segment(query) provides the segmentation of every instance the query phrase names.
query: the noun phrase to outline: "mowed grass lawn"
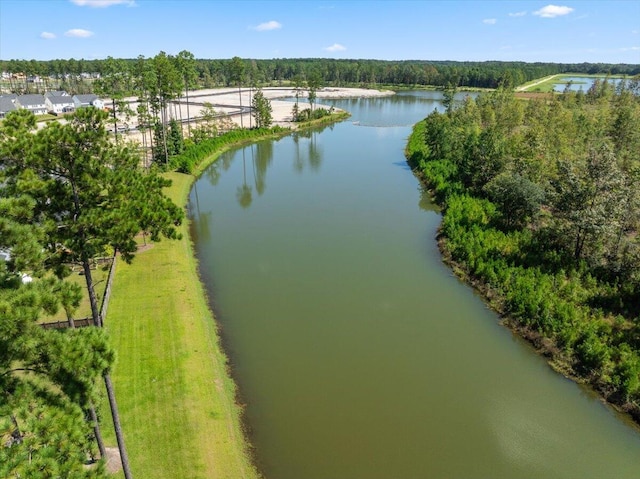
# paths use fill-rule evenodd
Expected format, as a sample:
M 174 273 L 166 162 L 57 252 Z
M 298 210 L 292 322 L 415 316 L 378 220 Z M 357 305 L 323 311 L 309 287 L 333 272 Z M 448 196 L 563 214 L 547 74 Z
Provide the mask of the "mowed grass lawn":
M 179 241 L 164 240 L 137 254 L 131 265 L 118 260 L 112 296 L 105 324 L 117 353 L 117 361 L 112 374 L 128 453 L 134 477 L 138 479 L 178 479 L 257 478 L 258 474 L 252 466 L 241 427 L 240 409 L 235 402 L 235 387 L 228 374 L 224 355 L 220 348 L 216 327 L 197 273 L 197 267 L 185 222 L 180 228 L 183 238 Z M 167 173 L 173 184 L 166 192 L 178 205 L 185 205 L 193 176 L 176 173 Z M 110 418 L 103 420 L 103 432 L 109 445 L 116 445 Z M 101 410 L 107 415 L 108 407 L 104 400 Z

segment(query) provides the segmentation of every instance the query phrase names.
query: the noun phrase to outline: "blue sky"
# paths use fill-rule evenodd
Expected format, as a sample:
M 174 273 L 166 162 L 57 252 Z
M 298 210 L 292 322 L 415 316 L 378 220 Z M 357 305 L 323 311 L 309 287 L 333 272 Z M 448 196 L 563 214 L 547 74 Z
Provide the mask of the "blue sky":
M 153 56 L 162 50 L 172 55 L 186 49 L 199 58 L 332 58 L 358 58 L 392 60 L 408 59 L 474 61 L 491 60 L 572 63 L 595 62 L 640 64 L 640 0 L 612 1 L 451 1 L 303 1 L 121 0 L 0 0 L 0 59 L 30 59 L 45 60 L 59 58 L 94 59 L 108 57 L 133 58 L 139 55 Z

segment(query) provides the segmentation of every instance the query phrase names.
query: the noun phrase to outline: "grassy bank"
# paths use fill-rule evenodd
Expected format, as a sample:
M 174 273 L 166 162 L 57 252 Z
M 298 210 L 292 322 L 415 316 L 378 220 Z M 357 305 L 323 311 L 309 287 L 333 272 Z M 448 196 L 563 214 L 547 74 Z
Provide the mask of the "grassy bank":
M 118 355 L 113 375 L 125 438 L 134 476 L 138 478 L 169 479 L 182 478 L 199 479 L 236 478 L 251 479 L 260 477 L 251 462 L 250 450 L 242 429 L 241 408 L 236 402 L 236 388 L 227 369 L 227 360 L 220 346 L 215 321 L 199 276 L 186 222 L 179 228 L 183 238 L 178 241 L 163 241 L 141 249 L 130 266 L 119 260 L 106 325 Z M 224 151 L 242 144 L 287 134 L 289 129 L 275 132 L 263 132 L 220 144 L 216 150 L 193 166 L 193 175 L 170 172 L 165 175 L 173 182 L 167 193 L 177 205 L 186 205 L 191 186 L 198 175 Z M 110 422 L 105 419 L 103 430 L 109 444 L 116 445 Z M 343 119 L 343 115 L 334 115 L 333 120 Z M 101 411 L 109 412 L 105 402 Z
M 251 464 L 247 446 L 241 428 L 241 411 L 235 402 L 235 387 L 228 374 L 225 357 L 219 346 L 215 323 L 198 276 L 196 265 L 186 225 L 181 226 L 182 239 L 178 241 L 162 241 L 139 253 L 131 265 L 119 261 L 106 325 L 119 356 L 113 373 L 124 431 L 133 472 L 136 478 L 174 479 L 178 477 L 201 478 L 256 478 L 257 474 Z M 169 172 L 173 184 L 168 192 L 177 204 L 185 204 L 193 176 Z

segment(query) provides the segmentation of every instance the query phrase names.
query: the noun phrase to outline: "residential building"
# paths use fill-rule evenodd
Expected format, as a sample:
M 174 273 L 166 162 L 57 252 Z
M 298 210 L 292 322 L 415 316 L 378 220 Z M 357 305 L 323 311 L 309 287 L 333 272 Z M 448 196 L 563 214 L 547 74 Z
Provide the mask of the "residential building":
M 8 113 L 17 109 L 15 102 L 17 95 L 15 94 L 7 94 L 5 95 L 0 95 L 0 119 L 5 117 Z
M 64 92 L 63 91 L 64 95 L 59 95 L 55 94 L 61 92 L 48 92 L 45 96 L 45 103 L 46 107 L 49 112 L 57 115 L 71 112 L 75 110 L 75 105 L 72 97 Z
M 96 94 L 81 94 L 79 95 L 74 95 L 73 100 L 75 108 L 85 107 L 92 106 L 99 109 L 104 109 L 104 104 L 103 100 L 99 99 Z
M 47 113 L 47 108 L 45 104 L 45 99 L 43 95 L 39 94 L 27 94 L 18 96 L 15 103 L 19 108 L 27 109 L 33 112 L 35 115 L 39 115 Z

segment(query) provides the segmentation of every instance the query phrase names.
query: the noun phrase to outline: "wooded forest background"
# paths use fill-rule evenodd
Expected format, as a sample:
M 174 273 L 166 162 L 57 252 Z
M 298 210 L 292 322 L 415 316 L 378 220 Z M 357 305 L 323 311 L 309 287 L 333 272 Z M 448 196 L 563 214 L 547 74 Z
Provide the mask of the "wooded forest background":
M 433 61 L 414 60 L 408 61 L 391 61 L 355 59 L 242 59 L 247 83 L 257 85 L 293 81 L 298 77 L 307 79 L 318 76 L 325 85 L 346 86 L 355 84 L 372 86 L 379 85 L 417 86 L 424 85 L 478 88 L 497 88 L 500 84 L 517 85 L 549 75 L 564 73 L 623 75 L 632 76 L 640 73 L 640 64 L 578 63 L 574 64 L 510 62 L 495 61 L 477 62 Z M 21 73 L 27 76 L 38 76 L 58 79 L 65 82 L 61 87 L 72 93 L 84 93 L 91 90 L 91 75 L 108 73 L 110 58 L 102 60 L 60 59 L 46 61 L 26 60 L 0 60 L 0 71 L 16 74 Z M 210 88 L 235 85 L 233 59 L 194 59 L 197 85 L 202 88 Z M 137 62 L 146 58 L 141 56 L 135 59 L 117 59 L 125 69 L 133 71 Z

